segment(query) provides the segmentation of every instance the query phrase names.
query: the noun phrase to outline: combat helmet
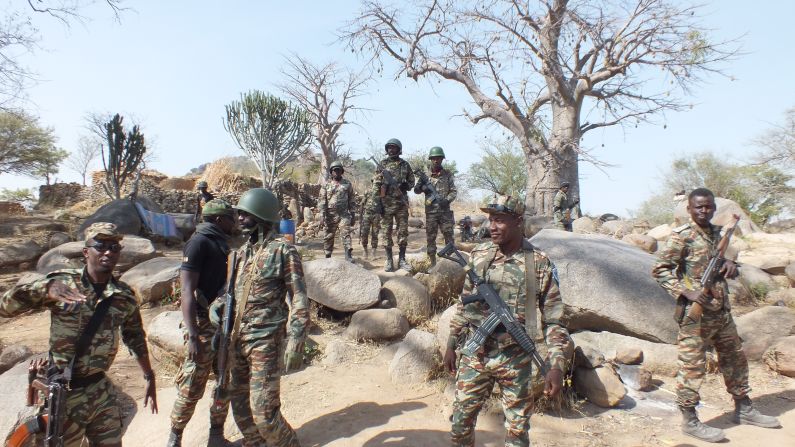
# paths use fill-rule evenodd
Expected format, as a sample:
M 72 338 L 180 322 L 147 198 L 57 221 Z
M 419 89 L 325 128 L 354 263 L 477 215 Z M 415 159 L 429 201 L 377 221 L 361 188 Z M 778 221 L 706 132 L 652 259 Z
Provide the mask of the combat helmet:
M 266 222 L 277 223 L 280 221 L 279 211 L 281 207 L 279 202 L 275 195 L 269 190 L 262 188 L 253 188 L 242 194 L 237 205 L 232 208 L 244 211 Z
M 399 148 L 398 154 L 402 154 L 402 144 L 400 140 L 396 138 L 391 138 L 386 142 L 385 147 L 385 151 L 388 146 L 395 146 Z
M 438 146 L 435 146 L 430 149 L 428 159 L 430 159 L 433 157 L 439 157 L 446 158 L 444 152 L 442 148 Z
M 337 168 L 341 168 L 344 174 L 344 169 L 343 164 L 338 160 L 336 160 L 330 164 L 328 168 L 329 174 L 333 169 Z
M 206 188 L 208 187 L 208 183 L 205 181 L 200 181 L 196 183 L 196 189 L 201 189 Z

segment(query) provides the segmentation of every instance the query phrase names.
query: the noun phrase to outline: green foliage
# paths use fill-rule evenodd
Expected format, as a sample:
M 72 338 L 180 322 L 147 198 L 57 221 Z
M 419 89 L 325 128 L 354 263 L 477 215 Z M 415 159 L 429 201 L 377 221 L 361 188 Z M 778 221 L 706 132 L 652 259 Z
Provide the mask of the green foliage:
M 0 174 L 6 173 L 36 177 L 45 177 L 49 180 L 49 176 L 57 172 L 57 167 L 65 156 L 64 151 L 54 147 L 55 137 L 51 128 L 42 127 L 36 117 L 22 113 L 14 113 L 6 111 L 0 111 Z
M 131 131 L 125 133 L 123 118 L 120 114 L 115 114 L 108 123 L 104 123 L 105 143 L 101 151 L 103 166 L 106 176 L 103 187 L 107 195 L 112 199 L 119 199 L 125 184 L 136 171 L 143 160 L 147 150 L 144 134 L 140 132 L 139 126 L 134 125 Z
M 768 284 L 762 282 L 753 283 L 750 287 L 750 292 L 755 301 L 763 301 L 767 295 L 771 290 Z
M 303 351 L 304 358 L 304 362 L 307 364 L 311 363 L 314 359 L 320 356 L 322 352 L 319 345 L 314 341 L 308 338 L 307 338 L 304 344 L 304 353 Z
M 669 224 L 674 221 L 674 210 L 675 204 L 673 200 L 673 196 L 669 194 L 664 193 L 657 194 L 648 199 L 641 204 L 638 210 L 630 213 L 633 217 L 648 221 L 650 225 L 655 226 L 667 223 Z
M 3 188 L 0 192 L 0 201 L 4 201 L 22 203 L 29 203 L 36 200 L 36 194 L 35 189 L 31 188 L 30 189 L 26 188 L 13 189 Z
M 489 139 L 480 145 L 483 152 L 480 161 L 471 165 L 467 178 L 468 187 L 482 189 L 493 193 L 506 194 L 517 196 L 523 195 L 527 185 L 527 173 L 524 154 L 516 145 L 512 137 L 504 140 L 497 140 Z

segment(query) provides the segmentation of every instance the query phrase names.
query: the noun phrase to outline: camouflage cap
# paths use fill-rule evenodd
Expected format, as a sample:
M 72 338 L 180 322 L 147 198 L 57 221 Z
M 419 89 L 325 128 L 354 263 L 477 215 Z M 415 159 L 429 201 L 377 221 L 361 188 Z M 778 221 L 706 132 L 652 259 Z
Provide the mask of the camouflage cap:
M 202 216 L 213 216 L 228 215 L 232 216 L 234 213 L 234 211 L 231 204 L 222 199 L 214 199 L 209 201 L 203 206 L 202 211 Z
M 106 222 L 95 222 L 85 229 L 85 241 L 87 242 L 91 240 L 113 240 L 117 241 L 122 239 L 123 235 L 117 230 L 117 226 L 115 224 Z
M 510 214 L 518 216 L 522 216 L 524 212 L 525 208 L 523 199 L 520 197 L 516 197 L 508 195 L 497 195 L 484 207 L 480 207 L 481 211 L 491 214 L 497 214 L 501 213 L 506 214 Z
M 200 181 L 196 183 L 196 189 L 208 188 L 208 183 L 205 181 Z
M 570 185 L 570 182 L 566 181 L 562 181 L 560 184 L 560 188 L 567 187 L 571 186 Z

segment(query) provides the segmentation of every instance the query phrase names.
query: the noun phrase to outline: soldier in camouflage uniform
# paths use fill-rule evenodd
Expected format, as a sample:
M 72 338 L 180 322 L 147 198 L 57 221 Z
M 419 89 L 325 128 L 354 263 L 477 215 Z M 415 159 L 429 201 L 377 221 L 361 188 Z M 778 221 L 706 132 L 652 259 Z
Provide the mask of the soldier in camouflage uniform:
M 352 228 L 355 217 L 354 211 L 355 207 L 353 187 L 349 180 L 343 178 L 344 170 L 341 162 L 335 161 L 328 166 L 331 177 L 323 186 L 320 192 L 318 207 L 321 213 L 321 220 L 325 228 L 324 243 L 325 258 L 330 258 L 333 250 L 335 235 L 338 227 L 343 244 L 346 260 L 352 262 L 352 242 L 351 238 Z
M 737 266 L 730 260 L 725 261 L 720 276 L 708 296 L 701 293 L 700 281 L 711 257 L 715 256 L 722 228 L 709 223 L 716 209 L 713 192 L 700 187 L 689 194 L 687 209 L 692 221 L 675 229 L 652 270 L 652 275 L 665 290 L 676 299 L 679 306 L 684 306 L 680 313 L 683 317 L 679 323 L 678 347 L 679 351 L 679 371 L 677 375 L 677 402 L 683 415 L 682 432 L 708 442 L 719 442 L 726 436 L 722 430 L 705 425 L 699 421 L 695 409 L 700 399 L 698 391 L 705 375 L 706 351 L 708 345 L 714 346 L 727 390 L 735 400 L 734 422 L 750 424 L 765 427 L 779 427 L 778 419 L 760 414 L 753 406 L 748 396 L 750 391 L 747 360 L 731 314 L 726 277 L 731 278 L 737 275 Z M 693 322 L 687 315 L 694 302 L 703 307 L 702 319 Z
M 239 250 L 240 262 L 235 290 L 237 306 L 231 347 L 231 404 L 234 417 L 248 445 L 264 445 L 253 440 L 261 435 L 268 447 L 298 447 L 299 443 L 295 433 L 280 411 L 280 378 L 282 366 L 287 371 L 299 369 L 303 362 L 303 347 L 309 322 L 308 302 L 301 261 L 295 247 L 276 237 L 275 227 L 279 221 L 279 202 L 271 192 L 262 188 L 255 188 L 243 193 L 236 208 L 239 214 L 238 220 L 248 240 Z M 219 325 L 224 303 L 219 299 L 211 307 L 210 315 L 214 322 Z M 257 431 L 253 433 L 247 429 L 252 419 Z M 288 309 L 287 297 L 292 300 Z
M 491 216 L 491 242 L 480 244 L 472 251 L 468 267 L 491 284 L 510 309 L 514 309 L 516 319 L 523 323 L 531 338 L 536 338 L 536 311 L 540 309 L 543 332 L 548 350 L 544 393 L 549 396 L 556 396 L 561 390 L 563 376 L 571 356 L 572 345 L 567 330 L 562 321 L 563 309 L 555 267 L 545 254 L 535 249 L 523 236 L 523 203 L 520 199 L 500 195 L 495 202 L 482 209 Z M 450 324 L 451 331 L 444 357 L 445 368 L 451 372 L 456 372 L 456 391 L 452 420 L 452 446 L 474 446 L 474 432 L 477 416 L 485 400 L 489 397 L 495 382 L 500 384 L 506 430 L 505 446 L 529 446 L 529 419 L 532 407 L 531 382 L 532 374 L 531 359 L 501 326 L 487 338 L 482 348 L 474 356 L 462 353 L 458 359 L 456 351 L 490 313 L 484 303 L 476 302 L 463 306 L 460 301 Z M 528 303 L 527 298 L 529 280 L 536 282 L 536 294 Z M 529 262 L 533 263 L 532 277 L 525 277 Z M 471 293 L 474 285 L 467 283 L 464 294 Z
M 559 191 L 556 194 L 553 201 L 553 221 L 555 228 L 571 232 L 573 219 L 580 217 L 579 203 L 579 199 L 570 199 L 568 193 L 570 186 L 569 182 L 564 181 L 560 185 Z
M 437 234 L 440 230 L 447 244 L 453 241 L 454 223 L 453 212 L 450 208 L 450 203 L 456 198 L 457 192 L 454 182 L 454 177 L 452 173 L 441 166 L 445 157 L 444 150 L 437 146 L 430 149 L 428 157 L 431 162 L 430 177 L 419 171 L 417 183 L 414 188 L 414 194 L 425 193 L 426 243 L 426 251 L 433 266 L 436 262 L 436 240 Z M 434 187 L 439 197 L 434 201 L 428 196 L 431 194 L 428 182 Z
M 199 223 L 202 216 L 202 210 L 204 205 L 210 201 L 214 199 L 214 195 L 208 191 L 208 183 L 205 181 L 200 181 L 196 184 L 196 188 L 198 192 L 196 198 L 196 210 L 194 215 L 196 224 Z
M 378 239 L 380 228 L 380 220 L 381 216 L 378 212 L 378 193 L 371 189 L 365 193 L 362 200 L 360 228 L 360 242 L 364 250 L 365 258 L 369 259 L 371 254 L 368 250 L 368 239 L 370 239 L 370 244 L 373 250 L 371 255 L 375 256 L 378 245 Z
M 63 269 L 52 272 L 45 278 L 29 284 L 17 286 L 6 292 L 0 300 L 0 316 L 9 318 L 34 309 L 50 309 L 51 326 L 49 349 L 56 366 L 62 370 L 68 367 L 75 353 L 77 340 L 99 304 L 112 299 L 108 311 L 84 354 L 73 361 L 71 381 L 66 396 L 66 420 L 64 430 L 64 445 L 78 447 L 85 437 L 92 446 L 121 446 L 123 433 L 120 408 L 116 400 L 115 387 L 105 375 L 118 351 L 120 329 L 122 340 L 137 360 L 147 381 L 144 406 L 151 404 L 152 413 L 157 413 L 156 385 L 148 354 L 145 334 L 137 300 L 131 288 L 113 277 L 112 272 L 120 256 L 122 236 L 112 223 L 94 223 L 86 229 L 84 254 L 87 265 L 82 269 Z
M 385 147 L 388 157 L 381 161 L 381 167 L 390 172 L 396 185 L 389 185 L 385 180 L 382 171 L 376 174 L 373 184 L 373 191 L 378 193 L 383 207 L 382 224 L 383 228 L 381 244 L 385 250 L 386 258 L 384 270 L 388 272 L 394 271 L 392 251 L 393 241 L 392 236 L 394 220 L 397 231 L 397 241 L 399 249 L 399 258 L 398 267 L 405 270 L 410 270 L 410 266 L 405 258 L 408 235 L 408 201 L 407 192 L 415 182 L 415 178 L 411 166 L 399 156 L 402 154 L 402 143 L 394 137 L 386 143 Z

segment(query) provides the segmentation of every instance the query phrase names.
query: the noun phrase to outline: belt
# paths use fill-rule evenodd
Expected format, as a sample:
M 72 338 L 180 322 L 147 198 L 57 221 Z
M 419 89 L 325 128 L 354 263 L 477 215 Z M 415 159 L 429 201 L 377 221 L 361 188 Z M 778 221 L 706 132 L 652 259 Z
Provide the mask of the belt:
M 73 377 L 69 383 L 69 388 L 74 389 L 84 388 L 97 383 L 104 379 L 106 377 L 105 372 L 99 372 L 87 376 L 77 377 Z

